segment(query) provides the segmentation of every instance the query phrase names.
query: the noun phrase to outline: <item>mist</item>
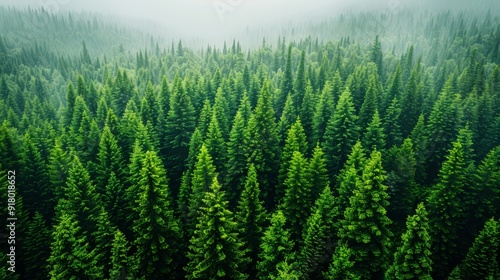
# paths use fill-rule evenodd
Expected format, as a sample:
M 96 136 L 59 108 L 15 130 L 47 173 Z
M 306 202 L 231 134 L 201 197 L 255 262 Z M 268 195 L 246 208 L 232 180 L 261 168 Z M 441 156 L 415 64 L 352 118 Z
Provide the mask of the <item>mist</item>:
M 413 9 L 418 8 L 433 12 L 444 10 L 450 10 L 485 11 L 489 9 L 493 13 L 500 10 L 500 1 L 483 0 L 475 1 L 473 7 L 468 0 L 449 0 L 436 2 L 431 0 L 418 1 L 414 0 L 377 0 L 373 1 L 363 0 L 243 0 L 146 0 L 142 1 L 128 0 L 119 1 L 105 0 L 90 0 L 86 1 L 64 0 L 3 0 L 4 4 L 21 8 L 29 7 L 33 9 L 43 8 L 50 12 L 56 13 L 72 11 L 76 12 L 87 11 L 118 17 L 133 26 L 147 28 L 153 25 L 160 27 L 155 33 L 166 38 L 181 38 L 187 41 L 205 42 L 212 44 L 219 44 L 224 41 L 230 41 L 234 38 L 244 40 L 245 31 L 280 26 L 288 27 L 305 22 L 318 22 L 323 19 L 332 17 L 345 12 L 371 11 L 396 13 L 404 9 Z

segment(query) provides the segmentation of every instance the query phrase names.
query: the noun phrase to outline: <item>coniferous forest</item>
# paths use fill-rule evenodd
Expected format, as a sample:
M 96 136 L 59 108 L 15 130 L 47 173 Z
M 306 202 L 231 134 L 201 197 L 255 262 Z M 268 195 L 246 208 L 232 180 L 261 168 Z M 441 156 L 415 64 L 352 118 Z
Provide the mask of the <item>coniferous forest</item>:
M 500 279 L 500 16 L 495 11 L 473 12 L 402 10 L 395 13 L 347 13 L 309 24 L 300 24 L 277 31 L 247 30 L 247 35 L 257 39 L 244 44 L 237 38 L 216 44 L 196 44 L 127 25 L 118 19 L 87 12 L 54 13 L 41 9 L 4 7 L 0 7 L 0 161 L 1 279 L 443 279 Z M 14 245 L 10 226 L 15 216 Z M 15 253 L 15 273 L 12 268 L 12 246 Z

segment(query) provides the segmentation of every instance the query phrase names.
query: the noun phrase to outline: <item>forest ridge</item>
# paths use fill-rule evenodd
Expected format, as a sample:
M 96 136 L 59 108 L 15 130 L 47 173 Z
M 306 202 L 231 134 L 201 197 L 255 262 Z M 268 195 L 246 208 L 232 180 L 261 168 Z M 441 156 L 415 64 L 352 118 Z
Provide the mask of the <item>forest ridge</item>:
M 16 245 L 15 273 L 8 270 L 9 228 L 0 227 L 0 279 L 431 279 L 500 279 L 500 24 L 500 17 L 490 14 L 403 11 L 389 15 L 349 13 L 315 25 L 297 25 L 295 36 L 285 29 L 280 36 L 252 30 L 250 37 L 259 38 L 259 44 L 247 48 L 236 38 L 217 46 L 191 46 L 183 40 L 170 40 L 88 13 L 53 14 L 39 10 L 0 7 L 0 185 L 0 221 L 8 221 L 8 191 L 15 180 Z M 378 17 L 383 30 L 371 24 Z

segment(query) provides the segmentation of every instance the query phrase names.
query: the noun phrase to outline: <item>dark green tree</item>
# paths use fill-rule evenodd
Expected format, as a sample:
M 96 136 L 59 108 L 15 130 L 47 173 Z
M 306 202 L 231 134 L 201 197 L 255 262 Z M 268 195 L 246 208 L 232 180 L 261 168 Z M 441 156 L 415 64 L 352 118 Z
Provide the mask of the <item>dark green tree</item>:
M 384 151 L 386 144 L 385 140 L 385 136 L 380 117 L 379 118 L 378 110 L 375 110 L 375 112 L 370 123 L 368 125 L 364 134 L 362 143 L 364 147 L 365 147 L 371 151 L 373 150 Z
M 322 146 L 326 156 L 327 163 L 329 167 L 330 174 L 330 178 L 334 178 L 345 163 L 351 150 L 358 138 L 357 116 L 356 116 L 351 94 L 349 88 L 346 88 L 341 95 L 334 114 L 328 123 L 325 134 Z
M 387 279 L 432 279 L 431 274 L 432 269 L 431 252 L 431 239 L 429 233 L 428 234 L 429 228 L 427 213 L 423 203 L 420 203 L 417 208 L 414 216 L 408 216 L 406 224 L 406 230 L 402 236 L 402 245 L 397 250 L 394 256 L 394 262 L 389 268 L 385 275 Z
M 462 145 L 458 142 L 454 142 L 453 147 L 449 152 L 448 156 L 441 169 L 438 182 L 431 193 L 427 201 L 430 221 L 430 233 L 432 240 L 432 259 L 434 264 L 433 269 L 434 278 L 439 278 L 446 277 L 457 264 L 459 259 L 458 252 L 459 233 L 463 227 L 462 198 L 466 174 L 465 173 L 464 153 Z
M 402 138 L 401 130 L 400 125 L 400 117 L 401 111 L 399 103 L 397 99 L 393 99 L 386 111 L 385 118 L 384 116 L 383 124 L 384 132 L 386 136 L 386 147 L 390 149 L 391 148 L 396 145 L 397 146 L 401 144 Z
M 129 255 L 130 248 L 128 242 L 125 237 L 121 231 L 117 230 L 114 236 L 111 252 L 111 270 L 109 271 L 109 275 L 110 279 L 127 279 L 135 274 L 137 265 Z
M 245 251 L 250 260 L 247 271 L 251 278 L 255 278 L 256 274 L 255 266 L 256 266 L 258 254 L 260 250 L 259 247 L 264 230 L 264 226 L 267 222 L 265 217 L 266 213 L 262 202 L 259 197 L 260 193 L 255 167 L 250 165 L 245 185 L 240 197 L 235 215 L 235 219 L 238 225 L 241 238 L 244 242 Z
M 278 272 L 276 268 L 279 263 L 286 260 L 290 256 L 292 255 L 292 250 L 294 246 L 294 241 L 291 239 L 289 231 L 285 228 L 286 220 L 284 214 L 278 209 L 271 217 L 270 225 L 266 230 L 260 246 L 262 251 L 259 255 L 259 260 L 257 264 L 258 276 L 259 279 L 270 279 L 277 276 Z
M 249 276 L 244 274 L 242 269 L 246 262 L 245 253 L 242 249 L 243 243 L 238 234 L 237 224 L 233 219 L 233 214 L 227 209 L 228 203 L 225 199 L 224 194 L 216 178 L 214 178 L 209 190 L 203 194 L 203 207 L 201 207 L 196 228 L 190 242 L 188 257 L 190 261 L 185 268 L 188 279 L 245 279 Z
M 318 198 L 322 190 L 325 186 L 329 185 L 328 170 L 327 171 L 325 156 L 319 144 L 317 144 L 313 151 L 311 159 L 309 163 L 309 168 L 311 191 L 311 200 L 314 201 Z
M 32 279 L 48 279 L 49 272 L 47 262 L 50 256 L 51 232 L 48 227 L 43 216 L 37 211 L 29 224 L 26 233 L 26 240 L 24 241 L 25 255 L 24 261 L 26 269 L 25 277 Z M 8 277 L 3 279 L 9 279 Z
M 78 223 L 77 219 L 74 215 L 67 213 L 61 213 L 58 219 L 59 221 L 54 230 L 53 235 L 53 240 L 51 246 L 51 254 L 48 260 L 50 271 L 50 279 L 82 279 L 83 276 L 86 279 L 103 279 L 102 266 L 97 261 L 95 251 L 91 249 L 86 237 Z
M 137 202 L 138 206 L 135 210 L 138 214 L 139 219 L 134 221 L 133 228 L 136 237 L 134 244 L 137 249 L 136 254 L 137 261 L 140 263 L 139 267 L 140 275 L 142 275 L 147 279 L 164 279 L 178 274 L 179 258 L 177 254 L 179 251 L 179 242 L 182 238 L 179 223 L 172 209 L 172 200 L 164 168 L 158 156 L 153 151 L 147 151 L 144 156 L 140 173 L 141 178 L 139 182 L 140 194 L 137 198 Z
M 269 82 L 265 82 L 262 88 L 255 110 L 248 123 L 245 137 L 248 141 L 245 145 L 245 150 L 248 157 L 248 163 L 253 163 L 256 169 L 259 182 L 266 206 L 270 207 L 274 205 L 274 187 L 276 183 L 276 176 L 279 166 L 278 162 L 279 158 L 279 139 L 276 132 L 275 115 L 272 106 L 269 88 Z
M 382 167 L 381 156 L 380 152 L 374 150 L 364 166 L 362 178 L 357 184 L 353 194 L 350 199 L 350 206 L 346 208 L 344 215 L 344 219 L 338 233 L 341 243 L 345 243 L 352 251 L 354 263 L 354 270 L 363 278 L 369 279 L 382 274 L 389 265 L 389 251 L 391 234 L 389 227 L 392 222 L 386 215 L 389 199 L 387 192 L 387 186 L 385 185 L 386 173 Z
M 300 152 L 296 151 L 292 154 L 286 179 L 284 183 L 286 188 L 283 203 L 279 206 L 285 216 L 287 221 L 287 225 L 290 229 L 290 233 L 293 240 L 299 240 L 302 234 L 302 230 L 305 225 L 310 214 L 313 203 L 311 199 L 311 190 L 309 168 L 307 161 Z
M 223 137 L 221 129 L 218 122 L 216 114 L 214 110 L 208 130 L 207 136 L 205 142 L 206 147 L 213 160 L 213 162 L 216 168 L 217 172 L 221 174 L 224 178 L 226 173 L 227 153 L 227 147 Z
M 358 280 L 362 279 L 358 274 L 355 268 L 355 263 L 353 257 L 352 250 L 347 247 L 348 246 L 344 244 L 338 246 L 333 254 L 333 258 L 328 270 L 323 276 L 327 279 L 338 280 L 347 279 Z

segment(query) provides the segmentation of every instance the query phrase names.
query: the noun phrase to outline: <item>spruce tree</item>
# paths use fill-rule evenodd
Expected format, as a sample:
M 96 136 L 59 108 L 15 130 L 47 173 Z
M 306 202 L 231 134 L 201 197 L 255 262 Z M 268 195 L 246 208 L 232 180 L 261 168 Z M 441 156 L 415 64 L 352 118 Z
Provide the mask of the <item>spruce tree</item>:
M 188 279 L 215 279 L 219 278 L 238 279 L 245 279 L 249 276 L 243 273 L 242 268 L 246 261 L 244 256 L 245 252 L 241 250 L 243 243 L 238 235 L 237 224 L 233 219 L 233 215 L 227 208 L 228 203 L 225 199 L 224 194 L 216 178 L 214 178 L 209 190 L 203 194 L 203 207 L 200 208 L 196 229 L 190 241 L 189 252 L 187 255 L 190 261 L 185 268 Z
M 289 231 L 285 228 L 286 221 L 285 217 L 281 211 L 279 210 L 272 214 L 270 225 L 264 233 L 260 247 L 261 247 L 261 252 L 259 255 L 259 260 L 257 264 L 258 276 L 259 279 L 270 279 L 277 276 L 277 270 L 276 268 L 279 263 L 286 260 L 292 254 L 292 250 L 294 246 L 294 241 L 291 239 Z
M 401 129 L 403 138 L 409 136 L 412 130 L 415 126 L 418 120 L 418 116 L 420 115 L 422 110 L 421 105 L 422 99 L 420 95 L 418 84 L 418 79 L 419 73 L 414 69 L 411 73 L 404 92 L 401 98 Z
M 311 159 L 309 163 L 309 169 L 311 189 L 311 200 L 314 201 L 318 198 L 324 186 L 329 185 L 328 171 L 326 165 L 326 161 L 325 156 L 319 144 L 317 144 L 313 151 Z
M 175 198 L 180 182 L 180 175 L 184 169 L 189 150 L 189 141 L 195 128 L 195 112 L 190 97 L 187 93 L 182 84 L 181 80 L 178 76 L 174 82 L 173 93 L 170 99 L 170 109 L 166 121 L 166 133 L 164 145 L 161 147 L 162 155 L 164 155 L 165 163 L 171 183 L 172 193 Z
M 401 110 L 397 99 L 393 99 L 386 111 L 386 113 L 383 122 L 384 126 L 383 126 L 386 137 L 386 147 L 390 149 L 394 146 L 400 145 L 402 140 L 402 136 L 400 126 L 400 118 Z
M 235 215 L 235 219 L 238 224 L 240 236 L 245 245 L 244 245 L 246 253 L 250 260 L 248 272 L 249 276 L 254 278 L 256 273 L 255 269 L 258 255 L 260 242 L 263 234 L 264 229 L 263 228 L 266 223 L 266 212 L 259 197 L 260 193 L 255 167 L 250 165 L 245 185 L 240 197 Z
M 385 136 L 382 125 L 381 120 L 378 113 L 378 110 L 375 110 L 372 120 L 368 125 L 364 134 L 363 139 L 363 146 L 371 151 L 373 150 L 384 151 L 386 144 L 385 140 Z
M 300 119 L 297 119 L 295 123 L 292 125 L 288 131 L 287 136 L 283 150 L 281 159 L 281 163 L 278 175 L 278 180 L 279 184 L 276 191 L 276 200 L 280 201 L 284 198 L 285 190 L 284 183 L 286 179 L 288 173 L 293 152 L 298 151 L 304 155 L 307 151 L 308 146 L 306 141 L 306 137 Z
M 48 279 L 48 269 L 47 262 L 50 256 L 51 232 L 46 224 L 45 218 L 37 211 L 28 226 L 26 233 L 26 240 L 24 241 L 25 255 L 24 261 L 26 269 L 25 277 L 32 279 Z M 11 278 L 2 278 L 6 280 Z
M 359 275 L 355 268 L 355 263 L 353 257 L 352 251 L 347 245 L 343 244 L 337 247 L 333 256 L 332 261 L 327 272 L 323 274 L 326 279 L 337 280 L 349 279 L 354 280 L 358 280 L 362 279 Z
M 245 135 L 247 142 L 245 145 L 245 150 L 248 157 L 248 163 L 253 163 L 257 171 L 257 175 L 266 206 L 270 208 L 274 205 L 274 187 L 276 183 L 276 176 L 279 166 L 278 162 L 279 158 L 279 139 L 276 132 L 275 117 L 271 101 L 271 97 L 269 87 L 269 82 L 265 82 L 260 93 L 257 105 L 252 116 L 249 121 Z
M 459 234 L 463 225 L 462 202 L 461 196 L 464 188 L 465 176 L 463 146 L 458 142 L 454 142 L 449 154 L 440 171 L 438 183 L 433 189 L 428 199 L 428 208 L 430 220 L 430 231 L 433 247 L 432 254 L 433 264 L 433 277 L 441 278 L 447 276 L 450 272 L 452 268 L 458 264 L 458 251 Z
M 353 194 L 350 199 L 350 206 L 345 209 L 342 225 L 339 231 L 340 242 L 345 243 L 352 251 L 354 263 L 354 269 L 363 278 L 371 278 L 384 272 L 388 265 L 389 256 L 388 255 L 392 234 L 389 229 L 391 221 L 386 215 L 389 197 L 387 193 L 387 186 L 385 185 L 386 173 L 382 167 L 381 156 L 380 152 L 374 151 L 369 159 L 364 166 L 362 178 L 357 184 Z
M 394 261 L 386 273 L 386 279 L 432 279 L 431 274 L 432 269 L 431 252 L 431 239 L 429 233 L 428 234 L 429 228 L 427 213 L 423 203 L 420 203 L 417 208 L 414 216 L 408 216 L 406 224 L 406 230 L 402 236 L 402 245 L 397 250 L 394 256 Z
M 322 146 L 326 156 L 327 162 L 330 167 L 330 178 L 334 178 L 347 160 L 347 158 L 358 138 L 357 116 L 355 115 L 355 111 L 351 93 L 348 87 L 346 87 L 341 95 L 334 114 L 328 123 L 325 134 Z
M 321 276 L 322 272 L 326 270 L 330 261 L 335 241 L 336 241 L 337 224 L 338 210 L 335 204 L 335 200 L 327 182 L 321 195 L 316 201 L 311 215 L 308 219 L 303 232 L 302 244 L 299 257 L 303 276 L 307 276 L 310 278 L 316 278 Z
M 333 92 L 333 88 L 330 81 L 327 81 L 316 104 L 312 120 L 312 135 L 313 143 L 319 142 L 322 143 L 324 139 L 325 134 L 329 121 L 332 117 L 335 109 L 334 97 Z
M 54 230 L 53 235 L 53 240 L 51 246 L 51 254 L 48 260 L 50 271 L 50 279 L 56 280 L 59 279 L 80 279 L 83 277 L 86 279 L 103 279 L 102 266 L 98 262 L 94 250 L 91 250 L 85 234 L 83 233 L 75 215 L 67 213 L 61 213 L 58 219 L 59 221 Z
M 221 129 L 218 122 L 216 113 L 214 110 L 208 130 L 207 135 L 205 142 L 206 147 L 213 160 L 213 162 L 216 168 L 217 172 L 221 174 L 221 176 L 225 177 L 226 172 L 227 152 L 227 147 L 223 137 Z
M 460 267 L 460 275 L 462 279 L 495 279 L 498 275 L 497 253 L 499 255 L 499 231 L 500 229 L 497 221 L 492 218 L 486 222 L 483 229 L 476 238 L 472 246 L 468 252 Z
M 309 217 L 312 205 L 311 194 L 310 175 L 307 161 L 299 151 L 295 151 L 292 156 L 288 173 L 284 184 L 286 188 L 283 203 L 279 206 L 287 220 L 287 225 L 290 229 L 291 236 L 294 241 L 300 239 L 303 227 L 306 225 L 307 218 Z
M 114 235 L 111 252 L 111 268 L 109 274 L 110 279 L 127 279 L 133 276 L 136 272 L 136 267 L 137 265 L 129 255 L 130 248 L 128 242 L 125 237 L 118 229 Z
M 137 207 L 135 210 L 138 214 L 138 219 L 134 221 L 133 230 L 136 236 L 134 243 L 137 249 L 136 253 L 136 257 L 140 264 L 139 271 L 148 279 L 163 279 L 168 276 L 178 275 L 178 265 L 179 257 L 176 255 L 179 249 L 179 242 L 182 238 L 178 221 L 173 212 L 172 207 L 172 199 L 163 165 L 157 155 L 151 151 L 147 151 L 144 156 L 140 173 L 140 177 L 139 184 L 140 194 L 137 198 Z

